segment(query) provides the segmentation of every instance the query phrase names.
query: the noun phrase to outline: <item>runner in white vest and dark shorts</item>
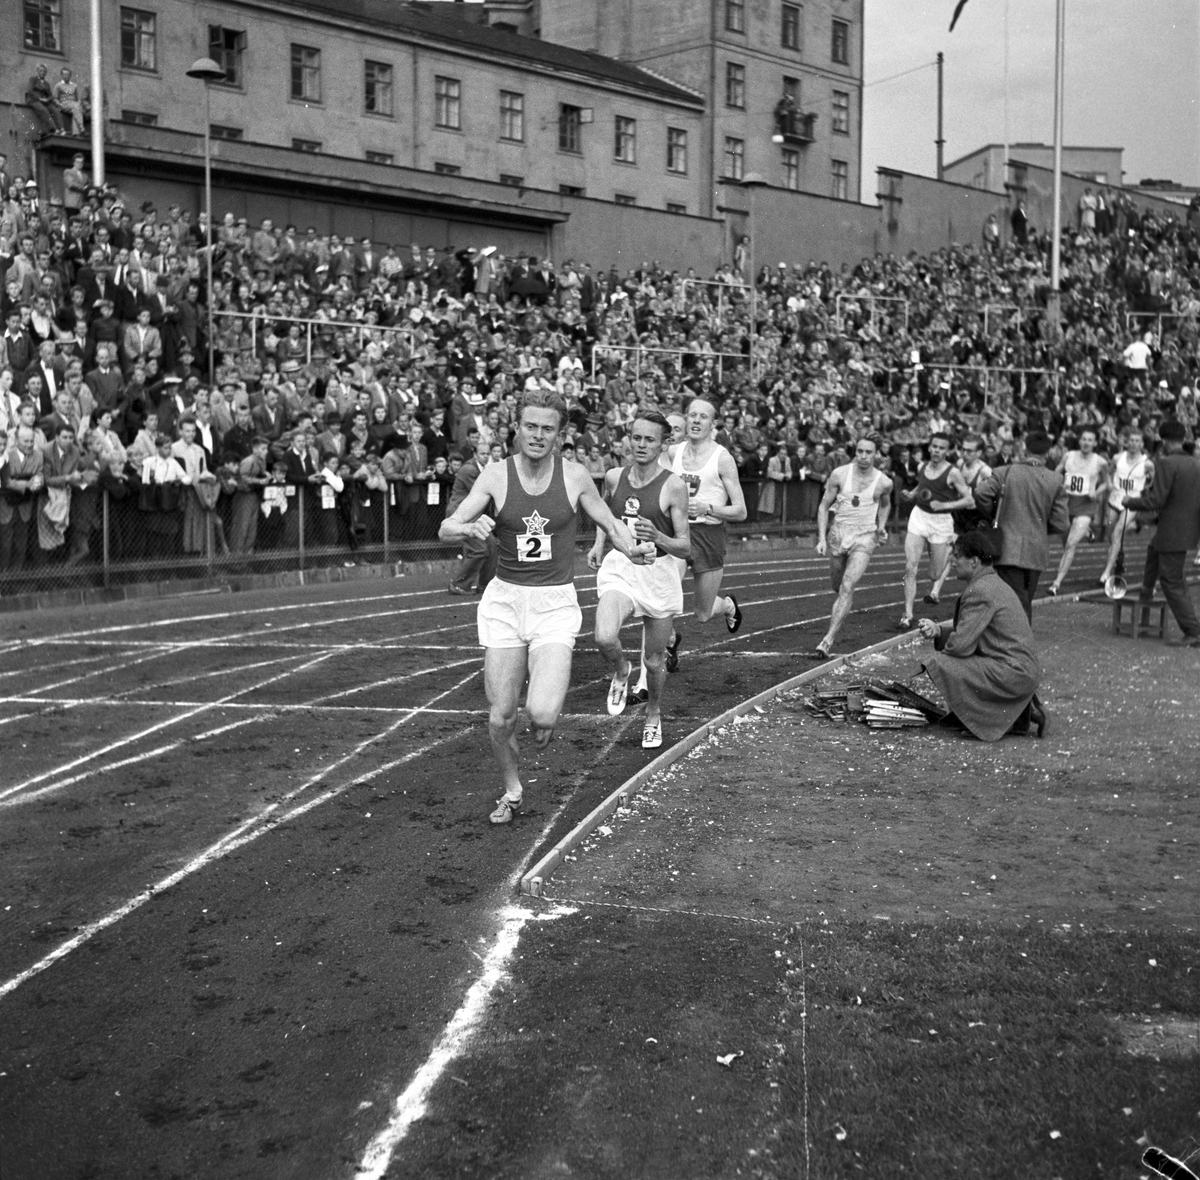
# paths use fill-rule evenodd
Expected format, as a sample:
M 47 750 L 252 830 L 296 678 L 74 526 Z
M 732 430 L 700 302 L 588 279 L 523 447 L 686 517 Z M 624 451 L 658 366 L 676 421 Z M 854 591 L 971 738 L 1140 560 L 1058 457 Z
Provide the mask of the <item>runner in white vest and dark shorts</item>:
M 1071 523 L 1064 544 L 1064 550 L 1055 579 L 1046 589 L 1051 597 L 1057 596 L 1074 560 L 1077 547 L 1090 533 L 1093 519 L 1098 515 L 1100 497 L 1108 489 L 1108 464 L 1105 458 L 1095 453 L 1097 434 L 1091 427 L 1084 427 L 1079 433 L 1077 450 L 1067 451 L 1058 467 L 1068 499 L 1068 507 Z
M 528 679 L 526 707 L 536 746 L 544 749 L 553 735 L 569 684 L 573 646 L 582 622 L 574 585 L 575 545 L 579 505 L 608 536 L 616 549 L 636 564 L 654 560 L 654 543 L 638 543 L 624 524 L 614 518 L 582 464 L 564 463 L 554 448 L 567 419 L 567 403 L 555 392 L 525 393 L 518 411 L 515 455 L 503 463 L 488 464 L 457 510 L 440 525 L 441 540 L 459 542 L 471 536 L 485 539 L 495 530 L 499 557 L 496 577 L 489 583 L 478 606 L 478 638 L 485 651 L 485 688 L 489 703 L 489 734 L 504 783 L 504 795 L 489 818 L 493 824 L 508 824 L 521 807 L 523 797 L 516 732 L 521 693 Z
M 604 555 L 606 536 L 600 529 L 588 558 L 590 567 L 598 570 L 595 632 L 597 644 L 613 671 L 606 704 L 610 715 L 619 715 L 625 709 L 633 666 L 621 644 L 620 631 L 631 614 L 643 622 L 642 658 L 648 670 L 648 702 L 642 740 L 643 749 L 662 746 L 661 696 L 666 676 L 665 658 L 675 616 L 683 611 L 682 562 L 690 551 L 687 488 L 679 478 L 658 464 L 670 430 L 668 421 L 656 410 L 640 411 L 629 429 L 633 465 L 608 471 L 605 478 L 605 496 L 614 511 L 639 541 L 653 541 L 657 558 L 651 566 L 635 564 L 616 551 Z
M 693 614 L 701 624 L 721 614 L 730 633 L 735 633 L 742 624 L 742 613 L 734 595 L 719 596 L 726 553 L 726 523 L 744 521 L 747 513 L 735 463 L 731 453 L 713 439 L 716 414 L 714 404 L 696 396 L 685 407 L 685 441 L 673 450 L 671 470 L 684 481 L 689 493 L 688 513 L 691 541 L 689 563 L 692 567 L 694 583 Z M 672 647 L 678 650 L 679 636 L 673 636 Z

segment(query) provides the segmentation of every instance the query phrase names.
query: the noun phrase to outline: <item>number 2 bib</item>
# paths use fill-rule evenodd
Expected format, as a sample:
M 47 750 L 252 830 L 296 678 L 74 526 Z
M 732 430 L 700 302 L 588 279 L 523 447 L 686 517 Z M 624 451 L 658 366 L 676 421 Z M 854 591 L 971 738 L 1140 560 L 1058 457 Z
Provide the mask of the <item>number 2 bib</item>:
M 549 521 L 535 510 L 530 517 L 521 517 L 526 526 L 526 532 L 516 534 L 516 542 L 517 558 L 520 563 L 537 563 L 550 561 L 552 556 L 552 534 L 546 533 L 545 528 Z

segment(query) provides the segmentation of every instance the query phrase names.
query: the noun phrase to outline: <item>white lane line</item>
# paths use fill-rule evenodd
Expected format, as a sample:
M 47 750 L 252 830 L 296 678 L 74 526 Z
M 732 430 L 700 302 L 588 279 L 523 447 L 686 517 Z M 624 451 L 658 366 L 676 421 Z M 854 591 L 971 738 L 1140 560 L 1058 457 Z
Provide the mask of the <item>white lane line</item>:
M 481 1020 L 495 990 L 505 977 L 507 965 L 517 947 L 521 928 L 528 921 L 554 918 L 575 912 L 573 907 L 554 907 L 540 914 L 530 910 L 510 906 L 500 911 L 501 924 L 486 955 L 480 974 L 468 990 L 461 1005 L 438 1036 L 428 1056 L 410 1082 L 394 1101 L 389 1122 L 368 1144 L 356 1171 L 356 1180 L 382 1180 L 389 1168 L 394 1151 L 416 1121 L 427 1113 L 429 1095 L 450 1064 L 461 1055 Z M 553 813 L 508 881 L 508 889 L 514 890 L 536 849 L 542 845 L 573 798 L 574 791 L 590 773 L 603 765 L 614 747 L 630 727 L 633 719 L 627 715 L 616 733 L 605 745 L 591 766 L 573 775 L 566 798 Z
M 198 743 L 242 727 L 271 719 L 274 715 L 270 712 L 252 716 L 157 748 L 108 765 L 88 770 L 82 773 L 8 799 L 0 800 L 0 809 L 21 806 L 90 778 L 166 755 L 182 747 Z
M 217 860 L 250 843 L 278 827 L 339 796 L 352 787 L 364 784 L 439 747 L 459 739 L 475 727 L 468 727 L 429 743 L 369 772 L 322 793 L 287 812 L 276 814 L 286 804 L 369 747 L 394 732 L 406 719 L 401 718 L 376 735 L 361 742 L 349 753 L 331 763 L 219 839 L 178 869 L 97 920 L 88 924 L 33 965 L 0 984 L 0 999 L 10 994 L 25 982 L 43 971 L 104 930 L 112 926 L 156 896 Z M 431 705 L 456 691 L 480 674 L 478 670 L 430 700 Z
M 0 678 L 28 675 L 32 673 L 43 674 L 64 669 L 70 667 L 99 662 L 104 660 L 111 659 L 111 655 L 105 651 L 96 655 L 36 665 L 11 668 L 0 671 Z M 160 641 L 157 646 L 163 646 Z
M 249 692 L 264 688 L 285 678 L 306 671 L 330 658 L 333 653 L 323 653 L 315 658 L 254 685 L 248 686 L 219 700 L 197 707 L 175 717 L 164 720 L 48 771 L 43 772 L 0 791 L 0 801 L 27 788 L 57 777 L 86 763 L 94 760 L 170 726 L 178 724 L 213 708 L 233 701 Z
M 46 685 L 29 688 L 31 694 L 54 691 L 95 677 L 126 670 L 165 656 L 177 654 L 186 645 L 172 644 L 159 644 L 155 650 L 148 654 L 140 656 Z
M 423 676 L 466 665 L 482 663 L 483 655 L 476 655 L 471 657 L 437 665 L 359 685 L 323 696 L 318 696 L 307 702 L 301 702 L 298 707 L 312 707 L 360 693 L 392 685 Z
M 549 920 L 575 912 L 573 908 L 557 906 L 541 913 L 508 906 L 501 913 L 502 924 L 482 962 L 482 970 L 467 992 L 461 1005 L 439 1035 L 429 1055 L 407 1087 L 395 1100 L 391 1119 L 367 1146 L 355 1172 L 356 1180 L 383 1180 L 389 1169 L 393 1153 L 415 1122 L 427 1113 L 429 1094 L 454 1060 L 461 1055 L 481 1021 L 496 988 L 506 978 L 508 965 L 517 948 L 522 927 L 530 920 Z

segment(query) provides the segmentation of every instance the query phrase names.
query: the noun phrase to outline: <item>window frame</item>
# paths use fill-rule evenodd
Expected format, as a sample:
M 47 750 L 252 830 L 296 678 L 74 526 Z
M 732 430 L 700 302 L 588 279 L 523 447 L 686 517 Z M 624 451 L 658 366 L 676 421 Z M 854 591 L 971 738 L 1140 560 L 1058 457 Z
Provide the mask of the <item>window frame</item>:
M 785 147 L 781 151 L 781 163 L 784 179 L 784 188 L 790 191 L 800 191 L 800 153 L 798 149 Z
M 725 0 L 725 31 L 742 34 L 746 32 L 746 10 L 745 0 Z
M 665 205 L 666 212 L 676 215 L 687 215 L 687 204 L 679 202 L 667 201 Z
M 502 89 L 499 93 L 500 131 L 499 137 L 502 142 L 525 143 L 525 93 Z
M 723 156 L 724 163 L 722 176 L 727 179 L 742 180 L 745 174 L 745 140 L 739 137 L 725 136 L 725 142 Z
M 850 23 L 834 17 L 831 26 L 831 62 L 840 65 L 849 65 L 850 57 Z M 841 56 L 838 55 L 839 45 L 841 50 Z
M 582 108 L 572 104 L 560 103 L 558 122 L 558 150 L 567 154 L 582 155 Z
M 688 175 L 688 134 L 686 129 L 667 127 L 667 159 L 666 168 L 668 172 L 677 175 Z M 677 153 L 682 156 L 682 166 L 676 166 L 677 162 L 676 157 Z
M 586 186 L 575 185 L 559 183 L 559 195 L 580 198 L 586 197 Z
M 123 5 L 119 6 L 119 45 L 120 53 L 119 68 L 123 71 L 145 74 L 158 74 L 157 33 L 157 12 L 128 6 Z M 127 33 L 131 34 L 129 44 L 135 58 L 139 56 L 137 51 L 145 45 L 146 31 L 135 24 L 127 28 L 126 19 L 127 15 L 133 18 L 149 18 L 151 25 L 149 37 L 151 65 L 144 65 L 137 61 L 126 61 Z
M 447 176 L 462 176 L 462 166 L 446 161 L 434 161 L 434 173 L 438 175 Z
M 229 89 L 244 90 L 244 73 L 243 56 L 245 52 L 247 35 L 245 30 L 233 29 L 223 25 L 209 24 L 209 56 L 226 70 L 225 80 L 215 81 L 211 85 L 221 86 Z M 231 34 L 237 44 L 231 47 L 227 46 L 224 43 L 227 34 Z M 214 37 L 214 32 L 218 32 L 222 35 L 219 43 Z M 234 78 L 230 80 L 231 60 Z
M 395 119 L 394 68 L 391 63 L 384 62 L 373 59 L 363 59 L 363 113 L 372 117 L 390 119 Z M 386 97 L 386 104 L 380 103 L 382 97 Z M 386 79 L 382 74 L 386 70 Z M 384 104 L 387 109 L 381 109 Z M 371 108 L 374 102 L 375 109 Z
M 796 4 L 784 2 L 781 7 L 780 42 L 781 48 L 796 52 L 802 52 L 802 22 L 803 6 Z M 789 41 L 789 29 L 793 36 Z
M 624 207 L 633 207 L 637 205 L 637 200 L 636 195 L 624 193 L 614 193 L 614 204 Z
M 320 154 L 323 150 L 323 141 L 314 140 L 303 137 L 297 137 L 293 136 L 291 142 L 291 150 L 308 154 Z
M 435 75 L 434 95 L 435 99 L 434 118 L 434 127 L 440 130 L 462 131 L 462 80 L 446 75 Z
M 831 183 L 830 194 L 833 199 L 849 200 L 849 161 L 831 159 Z
M 614 161 L 627 165 L 636 166 L 637 162 L 637 119 L 629 116 L 614 116 Z
M 62 0 L 22 0 L 22 49 L 26 52 L 65 57 Z M 52 44 L 47 41 L 44 35 L 48 27 L 51 31 Z M 37 40 L 32 40 L 30 34 L 35 24 L 37 31 Z
M 394 153 L 377 151 L 369 149 L 364 149 L 364 157 L 367 162 L 381 165 L 394 166 L 395 158 Z
M 499 173 L 499 184 L 506 187 L 520 188 L 524 188 L 525 176 L 506 173 Z
M 289 97 L 290 101 L 314 105 L 323 105 L 322 96 L 322 65 L 320 48 L 293 42 L 290 45 L 290 68 Z M 316 97 L 307 93 L 306 86 L 314 77 L 316 84 Z M 315 55 L 315 65 L 304 57 L 308 54 Z M 298 81 L 300 92 L 296 93 Z
M 744 64 L 731 61 L 727 61 L 725 75 L 725 107 L 729 109 L 746 110 L 746 68 Z
M 831 132 L 836 134 L 851 135 L 851 92 L 834 89 L 832 93 L 831 106 Z M 844 120 L 839 120 L 839 111 L 844 115 Z M 844 99 L 844 103 L 839 103 L 839 99 Z
M 210 123 L 209 128 L 209 134 L 212 139 L 238 142 L 244 140 L 244 128 L 234 127 L 229 125 Z
M 139 111 L 131 108 L 122 108 L 120 121 L 128 125 L 141 126 L 158 126 L 159 115 L 155 113 Z

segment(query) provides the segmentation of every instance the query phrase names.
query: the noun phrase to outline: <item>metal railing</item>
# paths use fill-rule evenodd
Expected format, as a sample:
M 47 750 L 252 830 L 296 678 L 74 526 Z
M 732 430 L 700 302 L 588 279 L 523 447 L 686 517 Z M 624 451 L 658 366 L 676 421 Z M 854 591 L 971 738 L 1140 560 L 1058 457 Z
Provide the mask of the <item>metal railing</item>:
M 987 304 L 984 308 L 984 335 L 990 334 L 990 312 L 1013 311 L 1017 312 L 1016 322 L 1019 327 L 1023 322 L 1024 314 L 1028 309 L 1016 304 Z
M 1196 319 L 1195 315 L 1186 315 L 1182 313 L 1147 312 L 1126 312 L 1126 329 L 1132 328 L 1141 320 L 1150 319 L 1154 320 L 1156 325 L 1154 332 L 1156 340 L 1162 341 L 1163 320 L 1177 320 Z
M 909 326 L 909 311 L 910 301 L 902 297 L 892 297 L 869 295 L 838 294 L 835 301 L 835 318 L 839 332 L 845 329 L 842 311 L 843 305 L 848 303 L 871 304 L 870 323 L 874 326 L 877 321 L 875 303 L 898 303 L 903 305 L 904 313 L 904 328 L 907 333 Z
M 1057 369 L 972 365 L 964 365 L 936 362 L 923 362 L 922 367 L 931 373 L 940 372 L 960 372 L 981 374 L 984 394 L 984 409 L 990 404 L 993 391 L 993 384 L 989 379 L 990 375 L 1005 375 L 1009 377 L 1009 390 L 1016 397 L 1025 397 L 1030 375 L 1051 377 L 1054 391 L 1058 393 L 1061 374 Z M 913 379 L 912 370 L 890 370 L 889 375 L 889 394 L 891 390 L 891 376 L 903 373 L 908 381 Z M 1019 375 L 1019 386 L 1013 386 L 1010 378 L 1014 375 Z
M 718 380 L 723 379 L 723 359 L 729 357 L 749 364 L 750 357 L 743 353 L 696 352 L 684 349 L 669 349 L 636 345 L 623 345 L 594 343 L 592 347 L 591 356 L 591 381 L 595 383 L 598 363 L 597 356 L 605 352 L 635 353 L 635 379 L 640 379 L 641 371 L 641 362 L 643 354 L 672 356 L 680 358 L 680 370 L 685 369 L 681 358 L 688 358 L 695 362 L 701 362 L 715 358 L 717 362 Z
M 314 335 L 320 335 L 322 329 L 328 329 L 332 333 L 354 331 L 357 335 L 357 342 L 360 351 L 365 347 L 367 334 L 397 335 L 406 341 L 410 350 L 414 347 L 415 335 L 411 325 L 394 325 L 390 326 L 364 323 L 360 321 L 337 321 L 324 319 L 281 316 L 264 312 L 243 312 L 224 310 L 213 312 L 219 334 L 221 319 L 250 320 L 251 343 L 254 354 L 258 355 L 260 325 L 270 324 L 286 328 L 294 324 L 302 325 L 305 332 L 305 364 L 311 363 Z

